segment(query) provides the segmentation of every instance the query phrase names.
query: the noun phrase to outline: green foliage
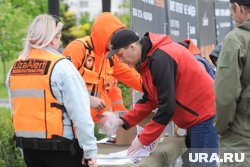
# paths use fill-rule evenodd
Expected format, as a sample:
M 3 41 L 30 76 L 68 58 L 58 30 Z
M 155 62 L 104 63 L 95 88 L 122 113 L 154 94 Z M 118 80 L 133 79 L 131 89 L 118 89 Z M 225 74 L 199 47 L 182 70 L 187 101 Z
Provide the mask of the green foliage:
M 131 23 L 130 10 L 131 3 L 130 0 L 127 0 L 123 2 L 119 7 L 120 10 L 123 11 L 122 14 L 115 13 L 115 14 L 127 28 L 130 28 L 131 24 L 130 26 Z
M 15 144 L 13 138 L 13 134 L 14 134 L 10 116 L 10 109 L 0 108 L 0 152 L 0 166 L 3 167 L 25 167 L 24 161 L 21 153 L 15 146 Z
M 0 53 L 1 59 L 3 59 L 6 61 L 11 60 L 15 57 L 16 57 L 18 51 L 20 51 L 21 47 L 21 40 L 26 32 L 26 28 L 28 23 L 29 18 L 30 18 L 22 9 L 18 8 L 14 10 L 13 11 L 13 7 L 11 3 L 2 3 L 4 4 L 0 4 L 0 9 L 1 7 L 0 14 L 0 28 L 1 26 L 0 33 L 0 39 L 1 43 L 0 48 Z
M 3 74 L 3 68 L 0 68 L 0 77 L 0 81 L 4 82 L 4 84 L 1 84 L 0 82 L 0 98 L 8 98 L 8 94 L 7 89 L 5 84 L 4 76 L 2 75 L 1 74 Z M 13 63 L 13 61 L 8 61 L 10 62 L 6 62 L 6 67 L 7 71 L 5 72 L 8 72 L 11 67 Z
M 27 15 L 32 16 L 32 18 L 42 13 L 48 13 L 48 0 L 4 0 L 7 2 L 11 2 L 13 8 L 16 9 L 22 9 Z
M 130 88 L 122 83 L 120 81 L 118 84 L 119 89 L 120 87 L 122 91 L 122 93 L 124 106 L 128 109 L 130 109 Z
M 0 98 L 7 98 L 8 96 L 8 91 L 5 85 L 1 84 L 0 85 Z
M 62 31 L 62 37 L 61 39 L 63 44 L 63 48 L 65 47 L 72 41 L 76 38 L 73 34 L 70 33 L 70 29 L 75 26 L 76 22 L 76 18 L 73 13 L 69 12 L 66 11 L 62 16 L 62 21 L 64 25 Z
M 95 136 L 97 140 L 97 141 L 102 139 L 108 136 L 105 134 L 99 133 L 99 129 L 98 125 L 95 125 L 94 132 Z
M 84 30 L 86 35 L 90 35 L 91 34 L 91 30 L 94 20 L 90 20 L 90 17 L 88 12 L 85 12 L 81 18 L 80 20 L 80 24 L 84 26 L 85 27 Z
M 64 24 L 64 26 L 62 32 L 62 37 L 63 47 L 66 47 L 69 43 L 70 42 L 77 38 L 81 38 L 91 34 L 91 30 L 92 24 L 93 24 L 93 20 L 89 20 L 89 13 L 85 12 L 83 16 L 80 19 L 79 23 L 78 24 L 75 16 L 72 12 L 68 12 L 68 11 L 64 13 L 62 17 L 62 21 Z

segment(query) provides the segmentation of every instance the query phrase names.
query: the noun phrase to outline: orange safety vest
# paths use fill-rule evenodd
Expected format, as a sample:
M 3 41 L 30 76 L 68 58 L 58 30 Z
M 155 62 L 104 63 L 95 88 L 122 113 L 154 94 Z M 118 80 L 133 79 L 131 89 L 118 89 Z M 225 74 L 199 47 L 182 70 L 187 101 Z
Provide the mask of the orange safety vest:
M 93 63 L 93 67 L 91 70 L 87 68 L 84 66 L 88 56 L 95 57 L 92 53 L 93 47 L 92 42 L 90 36 L 89 36 L 82 38 L 76 40 L 80 41 L 83 45 L 85 49 L 85 54 L 81 65 L 78 70 L 79 72 L 82 76 L 85 82 L 90 95 L 98 97 L 104 101 L 106 105 L 105 109 L 96 113 L 95 109 L 91 109 L 91 113 L 92 119 L 96 122 L 101 118 L 101 114 L 106 111 L 108 110 L 112 110 L 113 112 L 120 111 L 118 112 L 123 112 L 127 111 L 123 104 L 122 96 L 120 88 L 117 87 L 117 80 L 112 76 L 113 72 L 113 68 L 110 62 L 110 61 L 105 58 L 104 59 L 102 63 L 101 71 L 99 73 L 95 71 L 95 63 Z
M 50 80 L 51 74 L 54 66 L 57 62 L 65 58 L 61 55 L 57 55 L 46 50 L 36 49 L 32 49 L 30 53 L 29 59 L 24 61 L 17 60 L 13 66 L 10 76 L 10 89 L 12 101 L 13 108 L 12 119 L 14 125 L 14 129 L 16 137 L 33 138 L 47 139 L 51 139 L 52 135 L 63 136 L 63 111 L 59 108 L 60 104 L 55 98 L 52 92 L 51 93 Z

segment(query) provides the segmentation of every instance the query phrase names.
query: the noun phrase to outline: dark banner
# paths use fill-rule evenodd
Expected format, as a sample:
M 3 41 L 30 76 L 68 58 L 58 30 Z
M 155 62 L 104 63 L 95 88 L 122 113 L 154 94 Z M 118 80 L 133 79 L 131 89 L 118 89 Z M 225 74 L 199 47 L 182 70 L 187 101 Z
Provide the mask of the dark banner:
M 209 55 L 215 46 L 216 42 L 216 31 L 215 26 L 214 3 L 212 0 L 197 0 L 199 8 L 198 9 L 198 18 L 199 36 L 198 45 L 201 51 L 202 55 L 208 59 L 209 59 Z
M 230 5 L 229 1 L 215 0 L 215 13 L 216 23 L 217 39 L 217 43 L 221 43 L 226 35 L 227 35 L 227 33 L 231 31 L 233 26 L 232 25 L 232 20 L 230 12 Z
M 177 42 L 182 40 L 185 39 L 191 39 L 197 44 L 198 37 L 197 20 L 197 5 L 196 0 L 166 0 L 169 19 L 168 17 L 169 29 L 170 35 L 172 36 L 173 40 Z
M 140 36 L 144 35 L 144 33 L 149 31 L 154 33 L 158 33 L 165 34 L 169 31 L 167 31 L 166 18 L 165 5 L 164 0 L 132 0 L 132 8 L 131 13 L 132 11 L 132 16 L 131 18 L 132 22 L 131 26 L 133 30 L 140 34 Z

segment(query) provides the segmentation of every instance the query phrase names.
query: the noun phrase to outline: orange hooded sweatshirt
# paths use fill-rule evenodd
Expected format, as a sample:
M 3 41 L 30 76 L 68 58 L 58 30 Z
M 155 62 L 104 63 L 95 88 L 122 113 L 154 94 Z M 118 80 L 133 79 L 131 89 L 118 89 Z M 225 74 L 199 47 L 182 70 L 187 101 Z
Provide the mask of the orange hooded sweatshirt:
M 126 65 L 120 62 L 115 55 L 113 59 L 114 65 L 110 65 L 110 61 L 105 57 L 108 53 L 107 47 L 114 32 L 120 29 L 125 27 L 118 18 L 107 12 L 103 12 L 95 20 L 93 25 L 90 37 L 93 45 L 93 49 L 92 53 L 94 56 L 94 71 L 102 76 L 105 80 L 108 76 L 112 76 L 122 82 L 128 86 L 133 88 L 139 91 L 142 91 L 142 84 L 140 75 L 135 70 L 130 68 Z M 79 70 L 83 64 L 85 57 L 85 49 L 82 43 L 78 40 L 74 40 L 64 49 L 63 54 L 65 56 L 69 56 L 75 67 Z M 101 88 L 103 84 L 98 84 L 98 91 L 104 93 L 108 96 L 108 90 Z M 86 78 L 84 82 L 87 82 Z M 96 121 L 95 117 L 93 121 Z

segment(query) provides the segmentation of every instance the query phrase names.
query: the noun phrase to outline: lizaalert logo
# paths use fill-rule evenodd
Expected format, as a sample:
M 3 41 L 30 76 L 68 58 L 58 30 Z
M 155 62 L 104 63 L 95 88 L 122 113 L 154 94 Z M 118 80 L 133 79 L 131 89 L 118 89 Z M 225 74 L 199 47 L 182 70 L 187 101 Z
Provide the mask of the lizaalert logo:
M 220 155 L 217 153 L 190 153 L 189 151 L 189 161 L 192 162 L 197 162 L 204 163 L 202 162 L 209 163 L 214 163 L 212 162 L 221 163 L 240 163 L 244 162 L 245 158 L 245 153 L 224 153 L 221 155 Z

